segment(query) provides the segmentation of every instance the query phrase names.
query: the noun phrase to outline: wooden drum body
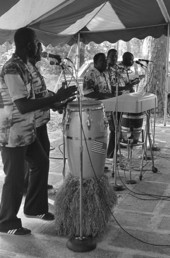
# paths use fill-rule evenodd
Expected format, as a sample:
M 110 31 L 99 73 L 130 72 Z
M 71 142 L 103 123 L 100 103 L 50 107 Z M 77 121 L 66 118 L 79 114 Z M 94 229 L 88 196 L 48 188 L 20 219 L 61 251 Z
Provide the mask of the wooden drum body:
M 82 165 L 82 178 L 95 177 L 95 176 L 100 177 L 104 172 L 104 168 L 106 155 L 107 143 L 107 119 L 106 121 L 103 105 L 100 101 L 88 100 L 82 100 L 82 111 L 80 115 L 79 104 L 78 101 L 74 101 L 68 104 L 67 109 L 65 127 L 65 131 L 66 147 L 68 159 L 68 163 L 71 174 L 75 176 L 80 177 L 81 171 L 81 163 Z M 81 150 L 81 138 L 82 140 L 82 153 Z M 80 116 L 82 113 L 82 120 Z
M 121 141 L 125 143 L 127 143 L 129 138 L 130 140 L 131 138 L 133 144 L 137 144 L 139 140 L 141 132 L 142 132 L 143 120 L 143 113 L 137 113 L 139 114 L 131 113 L 124 113 L 122 114 L 121 131 Z

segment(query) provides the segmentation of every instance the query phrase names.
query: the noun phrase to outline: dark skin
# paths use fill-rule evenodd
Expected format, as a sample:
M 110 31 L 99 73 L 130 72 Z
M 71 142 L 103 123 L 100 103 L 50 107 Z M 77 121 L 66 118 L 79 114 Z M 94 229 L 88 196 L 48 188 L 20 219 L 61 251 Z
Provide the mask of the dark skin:
M 34 111 L 38 109 L 44 108 L 49 106 L 54 103 L 58 103 L 60 105 L 68 101 L 72 101 L 75 97 L 75 95 L 77 91 L 77 87 L 76 86 L 72 86 L 65 89 L 61 88 L 52 96 L 47 97 L 39 99 L 32 99 L 22 98 L 14 101 L 17 107 L 21 114 L 23 114 Z M 22 59 L 25 64 L 27 64 L 28 60 L 33 59 L 31 60 L 36 60 L 37 56 L 38 46 L 38 42 L 36 35 L 35 35 L 31 37 L 30 36 L 30 41 L 22 48 L 16 48 L 16 54 Z
M 103 54 L 102 53 L 94 63 L 94 67 L 101 73 L 105 71 L 106 69 L 107 64 L 105 55 Z M 92 98 L 99 100 L 105 99 L 113 97 L 113 94 L 111 93 L 104 93 L 96 91 L 90 93 L 86 95 L 85 96 L 85 97 Z
M 114 48 L 112 51 L 112 49 L 108 52 L 107 59 L 107 63 L 108 67 L 114 67 L 117 63 L 118 58 L 118 54 L 116 50 Z
M 37 47 L 38 45 L 37 50 L 36 57 L 34 58 L 30 58 L 30 60 L 29 58 L 30 64 L 31 62 L 34 67 L 38 61 L 39 62 L 41 60 L 41 56 L 42 52 L 43 51 L 41 42 L 38 42 Z M 65 105 L 67 104 L 55 103 L 49 106 L 51 107 L 48 108 L 52 108 L 53 111 L 57 111 L 58 109 L 62 109 L 67 106 Z M 48 90 L 48 94 L 49 96 L 53 96 L 56 94 L 53 92 Z M 58 57 L 58 61 L 60 64 L 61 60 L 60 56 L 58 56 Z
M 111 49 L 108 53 L 107 58 L 108 67 L 111 68 L 109 67 L 114 67 L 117 63 L 118 55 L 117 51 L 115 49 Z M 124 60 L 122 61 L 123 65 L 128 66 L 126 65 L 131 66 L 132 66 L 134 62 L 133 60 L 133 56 L 128 57 Z M 119 92 L 123 91 L 124 90 L 130 91 L 132 90 L 132 86 L 134 86 L 130 83 L 129 83 L 124 86 L 126 87 L 123 87 L 119 86 Z M 116 87 L 114 86 L 113 85 L 112 90 L 114 91 L 114 95 L 116 91 Z
M 129 67 L 133 66 L 134 62 L 134 58 L 133 54 L 129 52 L 125 52 L 123 56 L 122 64 L 126 67 L 128 68 Z M 133 86 L 140 82 L 140 79 L 138 78 L 135 79 L 126 84 L 125 89 L 126 90 L 130 90 L 128 91 L 133 92 Z

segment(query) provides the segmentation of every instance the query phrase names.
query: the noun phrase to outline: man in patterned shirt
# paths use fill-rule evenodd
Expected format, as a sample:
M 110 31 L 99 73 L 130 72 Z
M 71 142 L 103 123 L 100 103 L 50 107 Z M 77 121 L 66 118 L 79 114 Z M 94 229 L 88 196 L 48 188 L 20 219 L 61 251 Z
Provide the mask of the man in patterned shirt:
M 37 54 L 35 59 L 30 59 L 28 63 L 28 68 L 32 75 L 33 91 L 34 89 L 35 98 L 40 98 L 54 95 L 54 93 L 48 90 L 47 89 L 43 76 L 40 73 L 37 67 L 36 68 L 36 63 L 40 61 L 41 60 L 42 46 L 40 42 L 39 41 L 37 45 L 38 47 Z M 36 134 L 42 146 L 48 157 L 49 157 L 50 147 L 50 143 L 47 130 L 47 123 L 49 122 L 50 118 L 50 108 L 46 108 L 44 109 L 40 109 L 35 111 L 35 112 Z M 28 184 L 29 178 L 29 168 L 27 163 L 26 165 L 25 174 L 25 178 L 24 183 L 25 191 L 27 191 Z M 48 189 L 54 188 L 52 186 L 52 185 L 48 185 Z M 60 63 L 61 59 L 57 61 Z
M 94 63 L 94 68 L 92 68 L 89 70 L 88 71 L 84 78 L 83 87 L 84 96 L 87 97 L 91 98 L 98 99 L 98 100 L 110 98 L 114 96 L 111 91 L 111 86 L 110 81 L 108 75 L 107 71 L 106 73 L 106 68 L 107 64 L 106 57 L 104 53 L 99 53 L 95 55 L 93 59 Z M 112 112 L 106 112 L 106 115 L 109 121 L 111 115 L 110 113 Z M 105 170 L 109 168 L 105 166 Z
M 107 70 L 111 87 L 111 91 L 115 97 L 116 95 L 116 86 L 118 86 L 118 80 L 117 75 L 118 77 L 118 67 L 117 63 L 118 57 L 118 53 L 116 49 L 110 49 L 107 54 Z M 113 118 L 114 113 L 110 112 L 110 116 L 108 116 L 109 128 L 110 131 L 109 136 L 108 144 L 107 149 L 107 158 L 113 158 L 114 154 L 115 144 L 115 126 Z M 118 91 L 121 91 L 120 90 L 120 88 L 118 87 Z M 118 96 L 119 95 L 121 94 L 118 92 Z M 120 114 L 118 117 L 119 118 Z
M 1 98 L 0 111 L 0 135 L 1 155 L 4 168 L 5 177 L 2 190 L 0 210 L 0 232 L 17 235 L 23 235 L 30 234 L 31 230 L 22 227 L 21 219 L 17 217 L 18 212 L 21 204 L 24 188 L 24 169 L 25 159 L 29 164 L 31 171 L 29 181 L 29 185 L 24 204 L 24 212 L 26 216 L 39 218 L 45 220 L 54 220 L 54 215 L 48 211 L 48 201 L 47 184 L 48 178 L 49 160 L 42 147 L 36 137 L 35 124 L 35 115 L 34 111 L 43 108 L 48 107 L 56 102 L 60 103 L 64 101 L 70 100 L 75 98 L 76 87 L 70 87 L 66 89 L 59 89 L 57 93 L 52 96 L 36 99 L 32 85 L 32 76 L 27 65 L 30 58 L 35 58 L 37 51 L 37 45 L 38 41 L 35 32 L 28 28 L 21 28 L 14 34 L 14 40 L 16 48 L 15 53 L 9 61 L 3 66 L 0 78 L 1 78 L 0 91 Z
M 116 90 L 118 90 L 118 96 L 126 93 L 133 92 L 133 86 L 140 81 L 136 77 L 133 81 L 132 78 L 130 67 L 133 66 L 134 62 L 134 57 L 132 53 L 128 52 L 123 53 L 122 62 L 118 64 L 117 62 L 118 56 L 117 50 L 115 49 L 111 49 L 108 51 L 107 58 L 107 69 L 111 86 L 112 92 L 116 97 Z M 112 158 L 114 154 L 115 142 L 115 127 L 113 119 L 113 115 L 114 115 L 115 118 L 115 114 L 110 114 L 112 115 L 108 118 L 109 122 L 110 135 L 109 136 L 109 142 L 107 152 L 107 156 L 108 158 Z M 120 114 L 118 111 L 117 118 L 117 125 L 119 122 L 120 118 Z
M 87 73 L 84 78 L 83 86 L 83 90 L 85 97 L 87 97 L 97 99 L 104 99 L 113 97 L 113 95 L 111 92 L 111 88 L 109 80 L 107 73 L 106 72 L 105 74 L 107 62 L 106 64 L 106 58 L 104 53 L 99 53 L 95 55 L 93 59 L 94 63 L 94 68 L 90 69 Z
M 119 64 L 119 79 L 118 77 L 119 87 L 122 95 L 123 94 L 130 93 L 130 92 L 134 92 L 134 85 L 138 84 L 140 81 L 140 77 L 136 75 L 131 69 L 134 64 L 134 55 L 130 52 L 125 52 L 122 57 L 122 61 Z M 143 76 L 141 77 L 142 79 L 143 77 Z

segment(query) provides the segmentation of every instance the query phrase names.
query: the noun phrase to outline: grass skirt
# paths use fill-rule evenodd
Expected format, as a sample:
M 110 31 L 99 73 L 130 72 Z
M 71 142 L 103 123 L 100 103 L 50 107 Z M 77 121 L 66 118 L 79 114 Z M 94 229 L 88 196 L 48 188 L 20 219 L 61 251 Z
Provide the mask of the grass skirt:
M 83 179 L 82 190 L 82 232 L 83 236 L 89 236 L 96 237 L 101 235 L 104 231 L 111 215 L 111 211 L 114 206 L 117 202 L 117 197 L 113 187 L 109 184 L 107 176 L 103 175 L 99 178 L 87 178 Z M 69 174 L 66 178 L 63 184 L 60 188 L 56 195 L 55 204 L 55 228 L 57 232 L 57 235 L 71 237 L 80 235 L 80 178 L 76 177 L 71 174 Z

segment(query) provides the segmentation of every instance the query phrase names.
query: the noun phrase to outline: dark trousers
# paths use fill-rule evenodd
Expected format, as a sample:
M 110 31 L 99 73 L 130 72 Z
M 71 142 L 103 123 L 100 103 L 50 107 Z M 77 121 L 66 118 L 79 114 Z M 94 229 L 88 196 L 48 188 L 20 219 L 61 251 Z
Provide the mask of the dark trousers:
M 45 124 L 37 128 L 36 129 L 36 133 L 37 137 L 48 157 L 49 157 L 50 149 L 50 143 L 47 130 L 47 125 Z
M 113 158 L 114 154 L 115 144 L 115 130 L 116 130 L 114 122 L 113 115 L 115 115 L 115 113 L 111 115 L 110 115 L 108 119 L 109 127 L 109 139 L 107 149 L 107 158 Z M 117 120 L 118 124 L 120 121 L 120 117 L 121 113 L 119 111 L 117 114 L 117 119 L 118 121 Z
M 24 177 L 25 159 L 29 164 L 30 169 L 29 182 L 24 207 L 24 213 L 28 215 L 34 215 L 43 214 L 48 212 L 48 199 L 47 186 L 49 166 L 49 161 L 48 157 L 46 153 L 40 144 L 38 139 L 36 139 L 35 142 L 27 146 L 14 148 L 2 147 L 1 150 L 2 161 L 4 166 L 4 170 L 5 176 L 2 192 L 0 210 L 0 230 L 5 230 L 18 228 L 22 226 L 22 222 L 17 216 L 21 203 L 23 195 L 24 187 Z
M 47 131 L 47 125 L 45 124 L 37 128 L 36 129 L 36 134 L 39 141 L 44 150 L 47 155 L 47 157 L 49 157 L 50 149 L 50 143 Z M 29 180 L 29 165 L 26 161 L 25 163 L 25 178 L 24 183 L 25 191 L 27 191 Z

